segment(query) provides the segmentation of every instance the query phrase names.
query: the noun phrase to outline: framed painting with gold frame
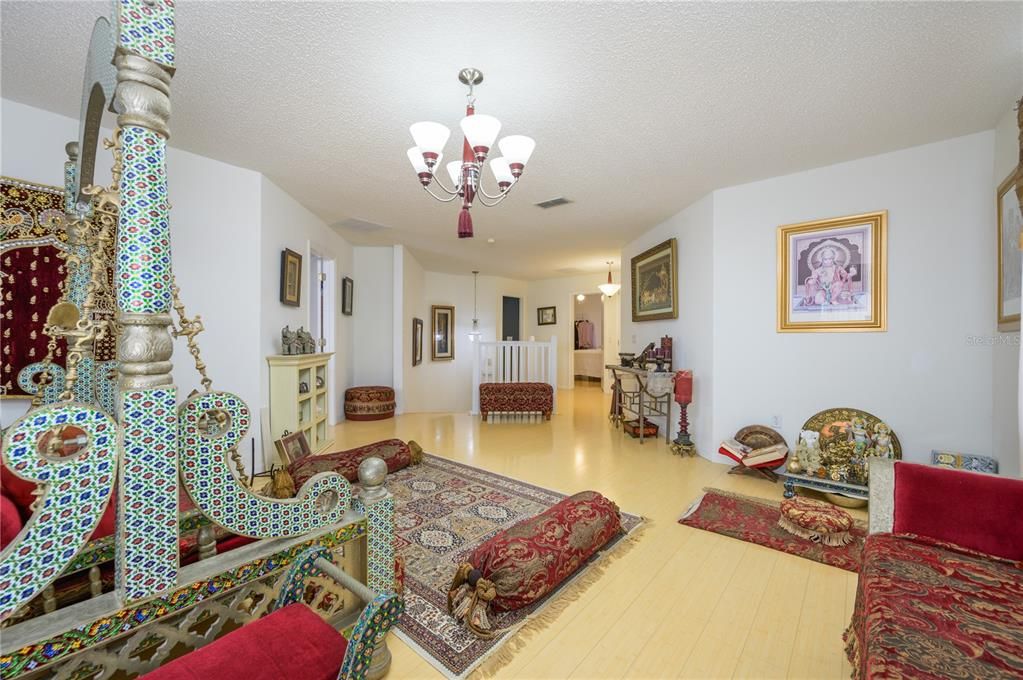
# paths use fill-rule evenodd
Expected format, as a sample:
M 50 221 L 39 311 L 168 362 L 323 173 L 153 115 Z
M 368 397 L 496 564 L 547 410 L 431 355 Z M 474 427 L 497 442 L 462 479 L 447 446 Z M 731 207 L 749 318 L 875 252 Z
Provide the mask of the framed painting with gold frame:
M 777 233 L 777 332 L 880 332 L 886 330 L 887 210 L 781 226 Z
M 280 278 L 280 303 L 291 306 L 300 306 L 302 262 L 302 256 L 296 252 L 285 248 L 281 253 Z
M 455 320 L 454 315 L 455 311 L 453 306 L 439 305 L 431 306 L 432 326 L 431 360 L 436 361 L 454 360 L 454 326 Z
M 1017 171 L 1009 175 L 999 186 L 997 192 L 997 255 L 998 259 L 997 306 L 998 331 L 1020 331 L 1021 307 L 1021 283 L 1023 283 L 1023 253 L 1020 249 L 1020 235 L 1023 228 L 1023 216 L 1017 194 Z
M 639 254 L 631 259 L 632 307 L 632 318 L 633 322 L 678 318 L 678 275 L 676 239 L 671 238 Z

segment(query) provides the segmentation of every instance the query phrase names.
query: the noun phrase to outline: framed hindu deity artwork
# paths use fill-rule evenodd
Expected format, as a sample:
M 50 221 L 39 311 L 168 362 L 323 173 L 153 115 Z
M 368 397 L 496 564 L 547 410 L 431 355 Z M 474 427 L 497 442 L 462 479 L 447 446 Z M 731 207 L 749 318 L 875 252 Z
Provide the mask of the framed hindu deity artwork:
M 782 226 L 777 231 L 777 332 L 821 332 L 886 331 L 886 250 L 887 210 L 869 213 Z
M 423 320 L 418 318 L 413 318 L 412 323 L 412 366 L 417 366 L 422 362 Z
M 290 464 L 295 463 L 311 454 L 311 451 L 307 440 L 304 433 L 300 432 L 286 434 L 274 442 L 276 448 L 282 464 L 286 466 Z
M 671 238 L 631 258 L 632 305 L 632 321 L 643 321 L 678 318 L 678 276 L 676 239 Z
M 432 322 L 432 337 L 431 358 L 433 361 L 454 360 L 454 306 L 434 305 L 431 308 Z
M 280 285 L 280 303 L 291 306 L 300 306 L 302 256 L 289 249 L 284 249 L 281 254 Z
M 997 230 L 998 282 L 997 296 L 998 330 L 1003 331 L 1015 331 L 1020 329 L 1021 309 L 1021 285 L 1023 285 L 1023 253 L 1020 249 L 1020 236 L 1023 229 L 1023 214 L 1021 214 L 1021 204 L 1017 196 L 1016 173 L 1014 172 L 1002 182 L 997 191 Z

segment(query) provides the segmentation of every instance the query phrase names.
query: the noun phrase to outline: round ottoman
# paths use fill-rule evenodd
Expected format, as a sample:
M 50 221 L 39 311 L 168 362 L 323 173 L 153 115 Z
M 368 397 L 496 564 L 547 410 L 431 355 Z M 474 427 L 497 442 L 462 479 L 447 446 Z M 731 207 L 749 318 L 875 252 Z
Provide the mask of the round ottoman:
M 393 417 L 395 410 L 395 394 L 393 388 L 385 386 L 362 386 L 347 389 L 345 393 L 344 412 L 347 420 L 360 421 L 380 420 Z
M 850 531 L 853 524 L 851 516 L 843 510 L 826 503 L 797 496 L 781 502 L 778 526 L 794 535 L 831 546 L 845 546 L 854 539 Z

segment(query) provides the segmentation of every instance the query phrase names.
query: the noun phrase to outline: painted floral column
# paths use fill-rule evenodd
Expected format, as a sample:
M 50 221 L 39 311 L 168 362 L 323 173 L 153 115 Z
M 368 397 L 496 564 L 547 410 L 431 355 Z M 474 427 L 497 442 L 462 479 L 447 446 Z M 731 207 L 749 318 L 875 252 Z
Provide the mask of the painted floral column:
M 172 279 L 166 171 L 170 82 L 174 67 L 174 0 L 118 0 L 115 104 L 121 136 L 123 170 L 119 187 L 120 199 L 115 268 L 115 288 L 121 332 L 117 350 L 119 373 L 119 413 L 123 430 L 120 484 L 118 488 L 118 536 L 116 570 L 116 586 L 125 603 L 141 600 L 175 587 L 178 567 L 178 484 L 177 395 L 171 376 L 171 322 Z

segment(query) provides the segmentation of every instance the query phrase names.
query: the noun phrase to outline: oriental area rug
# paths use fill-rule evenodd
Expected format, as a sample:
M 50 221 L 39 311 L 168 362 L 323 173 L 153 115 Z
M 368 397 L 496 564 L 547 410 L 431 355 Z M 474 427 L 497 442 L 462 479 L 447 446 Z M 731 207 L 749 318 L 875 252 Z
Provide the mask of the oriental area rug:
M 854 521 L 852 529 L 853 540 L 846 546 L 829 546 L 796 536 L 777 526 L 780 512 L 778 503 L 767 500 L 711 489 L 707 489 L 702 497 L 695 502 L 678 523 L 753 543 L 849 571 L 858 572 L 861 564 L 863 544 L 867 532 L 865 522 Z
M 541 513 L 566 497 L 562 494 L 425 453 L 423 462 L 388 475 L 387 487 L 396 499 L 396 551 L 405 561 L 405 611 L 395 632 L 447 678 L 462 679 L 478 669 L 490 672 L 510 660 L 510 650 L 504 647 L 515 635 L 530 627 L 541 627 L 569 603 L 578 592 L 599 576 L 604 564 L 632 545 L 643 518 L 621 512 L 623 531 L 550 594 L 537 603 L 512 612 L 490 613 L 494 631 L 503 631 L 490 640 L 478 638 L 447 612 L 448 591 L 458 564 L 480 543 L 519 521 Z

